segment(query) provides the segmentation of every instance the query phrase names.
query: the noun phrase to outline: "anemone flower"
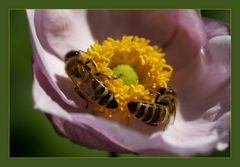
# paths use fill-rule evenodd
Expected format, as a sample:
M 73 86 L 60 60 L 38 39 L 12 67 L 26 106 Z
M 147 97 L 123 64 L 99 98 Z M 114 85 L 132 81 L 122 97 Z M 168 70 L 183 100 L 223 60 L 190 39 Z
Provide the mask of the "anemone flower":
M 27 12 L 33 49 L 33 91 L 34 107 L 45 113 L 57 132 L 77 144 L 92 148 L 122 153 L 131 153 L 149 155 L 172 154 L 182 156 L 190 156 L 198 154 L 208 154 L 215 150 L 224 150 L 229 146 L 230 116 L 230 35 L 229 25 L 220 21 L 203 18 L 199 11 L 189 10 L 137 10 L 131 11 L 123 10 L 119 11 L 93 10 L 28 10 Z M 135 44 L 143 46 L 143 52 L 148 50 L 146 58 L 137 63 L 129 56 L 117 57 L 125 54 L 117 50 L 122 54 L 117 54 L 110 60 L 105 60 L 116 64 L 124 58 L 125 64 L 132 62 L 137 68 L 149 58 L 151 63 L 148 68 L 158 73 L 155 78 L 161 75 L 164 82 L 160 83 L 170 85 L 177 94 L 177 104 L 175 122 L 164 129 L 160 126 L 150 126 L 125 114 L 127 109 L 123 107 L 114 112 L 109 113 L 105 111 L 97 112 L 92 104 L 86 109 L 86 103 L 74 90 L 73 82 L 69 79 L 65 71 L 64 56 L 71 50 L 81 50 L 86 52 L 89 57 L 95 55 L 98 67 L 104 71 L 105 54 L 112 52 L 105 48 L 104 52 L 97 52 L 97 47 L 102 47 L 101 42 L 112 41 L 116 39 L 123 39 L 123 35 L 136 36 L 137 40 L 145 44 Z M 130 93 L 139 88 L 134 87 L 133 91 L 123 92 L 121 96 L 136 98 L 142 96 Z M 135 70 L 140 79 L 145 77 L 147 68 L 140 68 Z M 158 71 L 168 66 L 168 73 Z M 153 82 L 153 79 L 143 81 L 146 85 Z M 145 49 L 145 45 L 151 44 L 153 48 Z M 122 86 L 115 86 L 117 91 L 121 91 Z M 128 50 L 131 45 L 124 45 Z M 118 48 L 114 45 L 109 48 Z M 149 55 L 157 55 L 153 58 Z M 154 51 L 159 51 L 158 55 Z M 157 57 L 157 61 L 152 61 Z M 141 47 L 138 51 L 142 52 Z

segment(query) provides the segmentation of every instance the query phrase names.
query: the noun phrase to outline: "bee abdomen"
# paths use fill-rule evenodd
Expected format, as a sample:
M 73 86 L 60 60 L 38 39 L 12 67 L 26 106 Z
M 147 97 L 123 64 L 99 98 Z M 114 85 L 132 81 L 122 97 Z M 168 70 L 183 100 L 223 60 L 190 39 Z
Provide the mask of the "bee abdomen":
M 140 102 L 131 102 L 127 104 L 129 111 L 133 114 L 134 114 L 135 117 L 139 119 L 144 119 L 147 111 L 148 109 L 148 105 L 144 103 Z
M 107 91 L 109 92 L 105 95 L 102 95 L 101 100 L 100 98 L 99 104 L 105 106 L 107 108 L 117 108 L 118 106 L 118 104 L 112 94 L 108 89 Z
M 118 104 L 116 100 L 113 96 L 114 95 L 110 95 L 113 97 L 112 100 L 108 101 L 106 105 L 104 106 L 107 108 L 117 108 L 118 106 Z
M 146 114 L 142 120 L 144 121 L 142 122 L 146 122 L 150 121 L 150 120 L 152 117 L 154 110 L 155 109 L 153 105 L 149 105 L 149 107 Z
M 160 114 L 160 106 L 158 105 L 151 104 L 147 103 L 137 102 L 131 102 L 127 104 L 129 111 L 137 118 L 142 120 L 145 123 L 152 126 L 157 126 L 159 122 Z
M 103 93 L 106 91 L 106 88 L 103 86 L 99 84 L 99 85 L 96 89 L 95 87 L 95 91 L 94 91 L 92 96 L 92 100 L 96 101 L 100 101 L 101 98 Z
M 143 118 L 146 112 L 147 108 L 147 106 L 142 103 L 137 104 L 141 107 L 137 107 L 137 111 L 135 115 L 135 117 L 140 119 Z
M 157 126 L 159 124 L 160 116 L 160 109 L 161 109 L 159 105 L 157 105 L 154 111 L 153 113 L 152 111 L 152 117 L 147 121 L 145 122 L 148 124 L 153 126 Z
M 93 100 L 100 105 L 105 106 L 107 108 L 116 108 L 118 107 L 118 103 L 117 102 L 110 91 L 105 86 L 99 82 L 94 82 L 93 84 L 92 82 L 93 90 L 95 87 L 95 91 L 93 97 L 92 95 L 92 100 Z
M 138 102 L 131 102 L 127 104 L 129 110 L 133 115 L 135 113 L 138 105 Z

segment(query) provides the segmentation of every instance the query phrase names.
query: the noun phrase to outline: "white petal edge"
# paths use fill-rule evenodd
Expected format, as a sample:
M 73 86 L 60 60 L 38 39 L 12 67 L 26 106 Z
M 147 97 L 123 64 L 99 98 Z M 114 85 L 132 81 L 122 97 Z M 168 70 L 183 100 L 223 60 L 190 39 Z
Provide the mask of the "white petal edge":
M 42 48 L 40 43 L 36 43 L 40 45 L 40 46 L 36 47 L 39 49 L 37 51 L 38 55 L 43 55 L 38 53 L 43 53 L 48 57 L 50 56 L 51 61 L 43 61 L 45 57 L 41 57 L 41 59 L 45 64 L 46 62 L 45 67 L 48 67 L 48 65 L 52 66 L 54 63 L 54 65 L 59 64 L 59 65 L 56 69 L 56 73 L 54 73 L 54 71 L 52 75 L 57 73 L 58 74 L 64 77 L 65 73 L 63 70 L 60 69 L 65 69 L 61 67 L 63 67 L 63 63 L 55 63 L 59 60 L 56 57 L 48 53 Z M 153 134 L 152 139 L 157 140 L 159 141 L 153 141 L 151 142 L 147 140 L 142 138 L 144 136 L 140 136 L 143 140 L 141 142 L 136 140 L 139 136 L 137 134 L 135 142 L 131 143 L 132 145 L 132 149 L 140 151 L 146 149 L 144 147 L 147 142 L 149 145 L 148 149 L 154 149 L 159 142 L 160 140 L 162 143 L 162 136 L 156 137 L 158 135 L 154 135 Z M 66 116 L 69 114 L 67 113 L 56 104 L 53 108 L 57 107 L 56 111 L 50 108 L 52 107 L 45 109 L 49 111 L 46 111 L 54 115 L 60 116 L 71 121 L 74 119 L 70 116 Z M 171 145 L 172 149 L 171 151 L 180 155 L 187 155 L 191 154 L 187 148 L 187 152 L 185 148 L 178 150 L 179 146 L 172 146 L 173 143 L 172 143 L 168 141 L 170 140 L 166 139 L 167 143 L 169 142 L 170 145 Z M 42 102 L 40 99 L 39 103 L 37 102 L 35 107 L 41 109 L 42 111 L 42 106 L 43 106 L 47 104 L 51 104 L 53 101 L 49 103 L 50 102 L 44 102 L 44 98 Z M 220 143 L 219 145 L 218 143 L 218 149 L 223 148 L 224 143 Z M 162 147 L 167 150 L 169 146 L 164 144 L 164 141 Z M 94 117 L 89 115 L 87 116 L 91 119 L 93 120 L 91 121 L 96 121 Z M 81 116 L 81 119 L 82 121 L 87 123 L 87 120 L 82 120 L 85 119 L 85 118 Z M 212 140 L 210 137 L 209 141 L 216 141 L 214 135 Z M 44 96 L 44 91 L 42 90 L 43 91 L 41 95 L 41 92 L 40 95 Z M 123 138 L 122 140 L 123 144 L 125 144 L 124 142 L 125 142 Z M 201 151 L 201 149 L 200 152 L 205 153 L 205 150 Z M 60 111 L 61 111 L 61 114 L 57 113 Z M 118 135 L 114 137 L 119 137 L 119 135 Z M 130 144 L 129 141 L 126 144 Z M 212 49 L 214 53 L 214 51 L 216 50 Z M 109 127 L 107 127 L 111 129 L 113 128 Z M 134 132 L 130 132 L 133 134 L 134 134 Z M 105 123 L 102 124 L 106 124 L 106 120 Z M 113 133 L 115 132 L 113 131 L 112 131 Z M 128 135 L 128 133 L 125 134 Z M 182 145 L 183 147 L 185 146 L 183 145 Z M 197 151 L 198 153 L 199 151 L 199 150 Z M 36 40 L 38 39 L 33 39 Z M 52 99 L 47 99 L 50 100 Z
M 71 122 L 77 126 L 86 125 L 91 127 L 108 138 L 113 142 L 122 147 L 137 153 L 150 154 L 159 154 L 167 152 L 183 156 L 189 156 L 198 153 L 206 154 L 216 148 L 220 150 L 226 148 L 228 144 L 225 140 L 223 141 L 218 138 L 225 139 L 228 133 L 223 133 L 220 137 L 216 132 L 216 130 L 214 126 L 212 134 L 207 137 L 203 139 L 196 142 L 191 142 L 187 144 L 180 143 L 176 143 L 176 141 L 170 136 L 177 131 L 176 127 L 181 128 L 179 129 L 188 127 L 192 129 L 196 130 L 196 125 L 202 127 L 206 126 L 198 122 L 192 122 L 182 126 L 182 122 L 179 115 L 174 125 L 167 130 L 168 131 L 156 133 L 149 137 L 127 128 L 116 123 L 114 123 L 103 118 L 93 116 L 89 114 L 74 114 L 72 115 L 68 113 L 63 109 L 55 102 L 51 100 L 40 86 L 37 80 L 34 80 L 33 93 L 34 99 L 38 99 L 35 104 L 35 108 L 39 109 L 44 112 L 53 115 L 61 117 Z M 230 114 L 226 113 L 216 123 L 212 123 L 218 127 L 229 129 L 228 122 Z M 225 125 L 221 122 L 225 120 Z M 190 140 L 192 138 L 187 138 Z
M 173 148 L 171 148 L 177 155 L 188 156 L 193 155 L 197 153 L 204 154 L 208 154 L 215 150 L 222 151 L 226 149 L 229 145 L 230 118 L 230 112 L 225 112 L 217 121 L 213 122 L 209 122 L 207 123 L 200 118 L 199 120 L 190 122 L 182 122 L 178 121 L 174 124 L 177 127 L 173 127 L 169 129 L 170 130 L 165 133 L 161 134 L 165 142 Z M 184 140 L 182 140 L 182 142 L 178 142 L 177 138 L 183 134 L 178 134 L 182 132 L 187 133 L 191 132 L 192 131 L 188 137 L 184 137 Z M 183 142 L 186 140 L 188 141 Z M 205 132 L 205 137 L 204 135 Z M 156 137 L 158 136 L 153 136 Z
M 37 31 L 37 35 L 41 42 L 47 45 L 42 45 L 47 47 L 45 49 L 49 47 L 49 51 L 53 50 L 59 57 L 64 58 L 65 54 L 70 50 L 76 50 L 74 49 L 86 51 L 89 47 L 94 41 L 87 19 L 87 10 L 73 10 L 61 9 L 59 10 L 36 10 L 35 19 L 35 27 Z
M 216 63 L 216 64 L 220 64 L 224 66 L 222 67 L 226 67 L 226 63 L 228 63 L 227 65 L 229 68 L 230 58 L 230 54 L 231 36 L 229 35 L 225 35 L 223 36 L 217 36 L 210 39 L 209 39 L 208 43 L 208 47 L 209 51 L 212 56 L 212 61 Z M 223 68 L 219 70 L 225 70 L 223 71 L 230 70 L 228 69 Z
M 32 91 L 34 103 L 34 108 L 37 109 L 38 109 L 46 113 L 59 116 L 60 117 L 70 121 L 72 120 L 71 116 L 59 106 L 56 102 L 52 100 L 40 86 L 38 81 L 37 81 L 35 76 L 34 75 L 33 85 L 33 89 Z
M 77 107 L 77 106 L 74 101 L 68 99 L 64 93 L 60 89 L 56 83 L 57 82 L 56 77 L 56 75 L 64 77 L 68 78 L 67 77 L 67 75 L 66 75 L 63 61 L 56 57 L 56 55 L 53 55 L 46 51 L 40 41 L 37 36 L 36 29 L 34 22 L 34 18 L 35 10 L 27 10 L 27 14 L 29 22 L 30 31 L 32 43 L 32 45 L 34 49 L 34 54 L 38 56 L 40 60 L 39 59 L 39 63 L 41 63 L 42 67 L 41 71 L 42 71 L 44 75 L 48 78 L 49 81 L 52 85 L 54 89 L 55 89 L 62 99 L 64 101 L 69 105 L 72 106 Z M 80 49 L 84 49 L 85 48 L 81 48 L 81 46 L 79 46 Z M 85 23 L 87 24 L 87 22 L 85 19 Z M 83 12 L 87 12 L 85 11 L 83 10 Z M 91 38 L 90 41 L 92 40 L 93 41 Z M 83 47 L 87 47 L 85 46 L 83 46 Z

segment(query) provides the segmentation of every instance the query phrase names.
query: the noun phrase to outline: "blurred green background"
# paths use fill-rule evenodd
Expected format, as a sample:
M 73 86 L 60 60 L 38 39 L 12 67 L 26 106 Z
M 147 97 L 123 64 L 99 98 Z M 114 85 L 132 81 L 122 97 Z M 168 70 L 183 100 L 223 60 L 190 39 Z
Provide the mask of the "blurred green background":
M 53 128 L 43 113 L 33 109 L 32 98 L 32 81 L 31 58 L 32 50 L 28 30 L 28 25 L 25 10 L 11 10 L 10 13 L 10 149 L 10 156 L 13 157 L 105 157 L 110 156 L 108 152 L 89 149 L 72 143 L 71 141 L 58 135 Z M 213 11 L 205 10 L 201 13 L 205 16 L 222 20 L 228 22 L 230 21 L 230 11 L 217 10 Z M 214 152 L 208 156 L 230 156 L 230 148 L 223 152 Z M 117 154 L 121 157 L 135 157 L 135 155 L 123 154 Z M 115 154 L 110 155 L 115 156 Z

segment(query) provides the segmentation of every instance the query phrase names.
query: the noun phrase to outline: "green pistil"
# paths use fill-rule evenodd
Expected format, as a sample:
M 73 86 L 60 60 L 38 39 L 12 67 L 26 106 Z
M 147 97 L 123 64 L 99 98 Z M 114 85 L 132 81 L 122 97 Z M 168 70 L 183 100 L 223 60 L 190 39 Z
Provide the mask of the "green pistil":
M 138 84 L 139 81 L 137 72 L 129 65 L 127 64 L 120 64 L 116 66 L 113 69 L 113 75 L 122 80 L 124 84 L 128 85 L 132 84 L 134 85 Z

